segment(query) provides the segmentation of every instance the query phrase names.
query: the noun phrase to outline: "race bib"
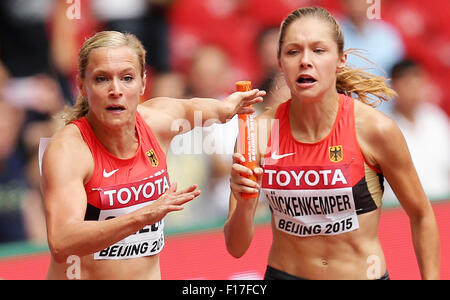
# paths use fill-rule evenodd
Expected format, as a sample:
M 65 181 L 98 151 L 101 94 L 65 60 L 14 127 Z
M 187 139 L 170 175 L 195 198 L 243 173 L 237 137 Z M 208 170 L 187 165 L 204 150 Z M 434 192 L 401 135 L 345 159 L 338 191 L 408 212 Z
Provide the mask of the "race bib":
M 112 186 L 98 189 L 101 201 L 101 209 L 99 217 L 99 221 L 107 220 L 113 218 L 130 213 L 148 205 L 153 201 L 157 199 L 169 189 L 169 181 L 166 172 L 157 176 L 136 182 Z M 94 253 L 94 260 L 110 259 L 113 260 L 134 258 L 158 254 L 164 246 L 164 219 L 154 224 L 146 226 L 137 232 L 101 251 Z
M 359 228 L 359 224 L 350 180 L 350 171 L 348 166 L 330 167 L 310 167 L 306 169 L 298 167 L 282 168 L 276 167 L 266 170 L 263 179 L 263 190 L 266 195 L 277 229 L 292 235 L 301 236 L 326 235 L 334 235 L 352 231 Z

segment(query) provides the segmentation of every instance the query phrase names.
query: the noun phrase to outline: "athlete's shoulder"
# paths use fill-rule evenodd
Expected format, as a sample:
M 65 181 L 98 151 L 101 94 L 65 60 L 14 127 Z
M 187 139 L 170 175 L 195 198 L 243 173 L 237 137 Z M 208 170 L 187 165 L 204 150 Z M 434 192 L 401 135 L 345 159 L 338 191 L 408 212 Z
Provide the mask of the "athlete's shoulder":
M 355 101 L 355 128 L 359 145 L 364 155 L 370 164 L 380 169 L 379 162 L 387 156 L 392 156 L 396 149 L 401 149 L 397 146 L 404 142 L 404 139 L 400 129 L 393 120 L 383 113 L 368 105 Z
M 53 143 L 59 143 L 63 142 L 72 143 L 81 142 L 83 141 L 82 136 L 80 130 L 75 124 L 71 123 L 70 123 L 59 129 L 55 132 L 51 139 L 52 144 Z
M 143 115 L 150 113 L 158 112 L 159 113 L 164 112 L 168 113 L 172 112 L 178 108 L 182 107 L 184 103 L 189 103 L 189 99 L 179 99 L 167 97 L 156 97 L 147 100 L 138 105 L 138 111 Z
M 44 152 L 42 162 L 42 171 L 43 179 L 46 184 L 66 182 L 75 178 L 83 178 L 84 182 L 90 175 L 94 167 L 94 158 L 88 146 L 84 141 L 82 134 L 76 125 L 72 124 L 68 124 L 56 132 L 51 138 Z
M 70 157 L 71 160 L 81 154 L 85 154 L 86 151 L 90 152 L 88 147 L 83 138 L 81 133 L 79 129 L 75 124 L 69 124 L 56 131 L 54 135 L 51 138 L 45 150 L 46 156 L 52 156 L 52 159 L 58 159 L 58 157 Z
M 173 98 L 165 97 L 156 97 L 147 100 L 138 105 L 138 109 L 141 110 L 141 109 L 145 110 L 152 109 L 159 109 L 167 107 L 168 104 L 170 107 L 170 103 L 172 99 Z
M 181 99 L 177 99 L 166 97 L 155 97 L 144 102 L 139 105 L 137 109 L 140 114 L 147 124 L 155 126 L 162 123 L 165 127 L 167 121 L 171 121 L 179 116 L 183 115 L 182 113 L 183 108 L 182 104 Z
M 390 134 L 394 131 L 399 130 L 397 125 L 392 119 L 382 112 L 369 105 L 363 103 L 359 101 L 354 101 L 355 105 L 355 125 L 358 132 L 364 134 L 368 137 L 377 139 L 381 139 L 388 138 Z

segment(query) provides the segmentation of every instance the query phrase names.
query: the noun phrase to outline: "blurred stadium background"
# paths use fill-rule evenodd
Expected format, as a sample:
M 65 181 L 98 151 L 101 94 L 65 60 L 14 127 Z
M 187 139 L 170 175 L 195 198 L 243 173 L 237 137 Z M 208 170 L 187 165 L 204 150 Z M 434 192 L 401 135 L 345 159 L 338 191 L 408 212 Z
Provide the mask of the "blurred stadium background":
M 86 38 L 103 28 L 133 32 L 143 41 L 148 51 L 148 85 L 146 97 L 163 96 L 183 97 L 198 96 L 221 98 L 234 90 L 234 81 L 251 79 L 255 86 L 269 91 L 265 106 L 275 103 L 283 96 L 283 84 L 274 68 L 277 28 L 284 17 L 297 7 L 319 5 L 330 10 L 345 26 L 346 41 L 368 51 L 368 56 L 389 75 L 390 69 L 397 61 L 407 58 L 418 62 L 425 70 L 427 79 L 416 90 L 425 90 L 424 99 L 446 117 L 447 126 L 450 113 L 450 22 L 450 0 L 429 0 L 426 5 L 419 0 L 149 0 L 118 1 L 106 0 L 2 0 L 0 7 L 0 279 L 45 279 L 49 260 L 41 198 L 39 190 L 38 146 L 40 137 L 49 137 L 61 123 L 50 118 L 66 105 L 71 105 L 77 95 L 75 83 L 78 49 Z M 161 255 L 162 279 L 261 279 L 264 273 L 271 237 L 268 209 L 262 198 L 257 213 L 257 230 L 250 250 L 241 259 L 234 259 L 226 252 L 222 228 L 227 213 L 228 189 L 229 155 L 209 155 L 178 152 L 174 146 L 168 156 L 171 179 L 181 186 L 199 182 L 203 197 L 188 205 L 184 211 L 166 217 L 166 246 Z M 393 194 L 386 194 L 384 201 L 379 233 L 392 279 L 420 279 L 420 274 L 414 256 L 407 217 Z M 427 190 L 437 218 L 441 236 L 441 279 L 450 279 L 450 190 L 449 133 L 435 137 L 434 132 L 442 132 L 437 128 L 426 133 L 437 144 L 429 145 L 443 157 L 437 170 L 421 169 L 421 165 L 433 165 L 417 158 L 417 166 L 422 182 L 443 180 L 439 190 Z M 364 4 L 364 24 L 358 24 L 357 1 Z M 204 131 L 223 137 L 235 134 L 232 129 L 215 129 L 224 131 Z M 371 9 L 379 9 L 380 19 L 368 19 L 367 12 Z M 432 159 L 437 156 L 425 148 L 418 154 Z M 384 105 L 381 109 L 389 114 L 393 109 L 393 105 Z M 421 147 L 429 142 L 417 142 Z M 203 142 L 193 139 L 193 144 Z M 230 140 L 225 147 L 235 143 Z

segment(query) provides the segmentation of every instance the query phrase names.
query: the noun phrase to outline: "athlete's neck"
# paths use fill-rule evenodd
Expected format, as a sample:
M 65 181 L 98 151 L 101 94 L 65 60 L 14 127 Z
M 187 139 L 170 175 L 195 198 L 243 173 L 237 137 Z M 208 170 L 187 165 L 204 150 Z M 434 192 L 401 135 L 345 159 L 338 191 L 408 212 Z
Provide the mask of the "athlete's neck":
M 98 139 L 109 153 L 121 159 L 127 159 L 132 157 L 135 155 L 139 145 L 139 140 L 136 128 L 136 118 L 120 126 L 108 126 L 101 122 L 93 116 L 88 114 L 87 117 L 93 131 Z
M 289 115 L 291 130 L 294 137 L 301 142 L 310 143 L 314 143 L 319 141 L 326 137 L 330 132 L 336 120 L 339 107 L 339 94 L 334 90 L 333 92 L 329 92 L 322 95 L 316 99 L 310 99 L 306 100 L 298 99 L 292 99 Z

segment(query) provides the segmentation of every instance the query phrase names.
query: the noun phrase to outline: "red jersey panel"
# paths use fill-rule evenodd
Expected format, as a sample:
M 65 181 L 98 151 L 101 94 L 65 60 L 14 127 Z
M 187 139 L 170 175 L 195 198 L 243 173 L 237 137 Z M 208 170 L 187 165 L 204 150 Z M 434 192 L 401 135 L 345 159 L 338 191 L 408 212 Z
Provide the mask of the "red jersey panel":
M 128 159 L 120 159 L 109 153 L 96 137 L 86 117 L 81 118 L 73 122 L 79 129 L 93 156 L 95 166 L 92 177 L 85 187 L 88 203 L 85 216 L 85 220 L 101 221 L 106 220 L 129 213 L 147 205 L 152 201 L 157 199 L 168 190 L 170 185 L 165 154 L 150 128 L 137 112 L 136 121 L 136 129 L 139 141 L 139 145 L 135 155 Z M 136 233 L 101 251 L 94 254 L 94 259 L 122 259 L 153 255 L 159 253 L 164 245 L 164 220 L 155 224 L 146 226 Z
M 335 122 L 328 136 L 316 143 L 303 143 L 298 141 L 292 136 L 289 119 L 289 112 L 292 99 L 283 103 L 278 107 L 275 117 L 275 124 L 272 128 L 266 154 L 261 164 L 264 171 L 262 182 L 262 190 L 266 194 L 277 228 L 287 233 L 299 236 L 322 235 L 330 235 L 343 233 L 358 229 L 359 225 L 357 215 L 375 210 L 381 205 L 381 199 L 383 191 L 383 176 L 367 164 L 357 142 L 354 120 L 354 99 L 341 94 L 339 98 L 339 108 Z

